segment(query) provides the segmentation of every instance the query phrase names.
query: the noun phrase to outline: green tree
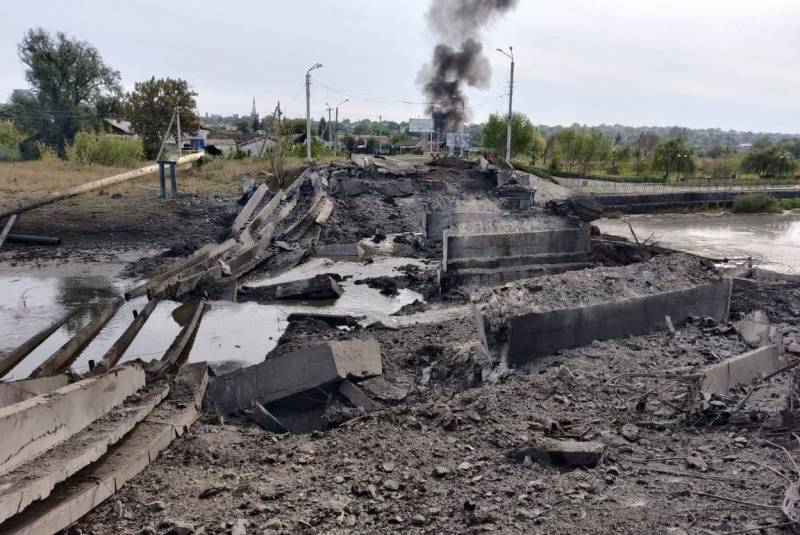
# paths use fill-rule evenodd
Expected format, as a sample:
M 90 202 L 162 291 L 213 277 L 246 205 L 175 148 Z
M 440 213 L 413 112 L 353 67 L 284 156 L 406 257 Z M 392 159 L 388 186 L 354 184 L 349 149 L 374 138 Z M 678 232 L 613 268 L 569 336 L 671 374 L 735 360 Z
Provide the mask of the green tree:
M 519 112 L 514 112 L 512 116 L 511 157 L 521 154 L 530 154 L 533 146 L 535 128 L 527 116 Z M 491 114 L 483 130 L 483 146 L 491 150 L 496 154 L 504 156 L 507 136 L 507 116 Z
M 125 108 L 133 130 L 143 139 L 146 158 L 151 159 L 156 157 L 176 106 L 180 104 L 180 121 L 182 131 L 193 133 L 199 129 L 200 125 L 199 119 L 196 113 L 196 92 L 192 91 L 185 80 L 168 78 L 158 79 L 153 77 L 149 80 L 136 83 L 133 92 L 128 95 Z
M 329 139 L 329 135 L 327 131 L 327 122 L 323 116 L 318 123 L 317 131 L 317 135 L 322 139 Z
M 695 168 L 693 157 L 692 150 L 686 146 L 684 140 L 679 138 L 673 138 L 660 143 L 656 145 L 653 151 L 652 167 L 654 171 L 662 172 L 665 181 L 668 180 L 671 173 L 686 173 L 693 172 Z
M 0 120 L 0 161 L 11 161 L 20 159 L 20 144 L 23 140 L 24 136 L 14 125 L 11 121 L 4 120 Z
M 791 154 L 784 151 L 781 146 L 771 145 L 761 148 L 752 148 L 745 154 L 740 163 L 740 167 L 743 172 L 754 173 L 762 177 L 777 176 L 781 176 L 794 170 L 796 166 L 796 162 L 794 158 Z
M 78 131 L 85 127 L 99 128 L 104 117 L 116 108 L 121 92 L 120 73 L 104 63 L 97 49 L 88 43 L 69 38 L 63 33 L 59 32 L 54 36 L 40 28 L 28 30 L 18 47 L 19 58 L 26 67 L 25 76 L 32 91 L 17 91 L 11 97 L 11 113 L 17 126 L 22 130 L 36 135 L 47 144 L 56 148 L 63 155 L 66 143 L 71 142 Z
M 537 127 L 534 131 L 531 146 L 530 152 L 531 156 L 531 162 L 534 166 L 538 160 L 543 157 L 547 147 L 547 140 L 539 131 Z

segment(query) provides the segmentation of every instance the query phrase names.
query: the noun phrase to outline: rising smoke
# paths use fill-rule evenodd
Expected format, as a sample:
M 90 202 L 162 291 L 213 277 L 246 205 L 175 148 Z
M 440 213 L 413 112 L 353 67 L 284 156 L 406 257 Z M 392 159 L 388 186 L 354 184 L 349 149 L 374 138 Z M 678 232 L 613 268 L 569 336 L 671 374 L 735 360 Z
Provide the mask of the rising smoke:
M 491 72 L 489 62 L 484 54 L 480 38 L 481 31 L 494 20 L 515 7 L 519 0 L 433 0 L 427 15 L 428 25 L 441 42 L 435 47 L 431 64 L 425 65 L 417 78 L 430 102 L 427 111 L 433 117 L 435 129 L 439 131 L 457 131 L 466 118 L 466 100 L 463 84 L 483 90 L 489 87 Z

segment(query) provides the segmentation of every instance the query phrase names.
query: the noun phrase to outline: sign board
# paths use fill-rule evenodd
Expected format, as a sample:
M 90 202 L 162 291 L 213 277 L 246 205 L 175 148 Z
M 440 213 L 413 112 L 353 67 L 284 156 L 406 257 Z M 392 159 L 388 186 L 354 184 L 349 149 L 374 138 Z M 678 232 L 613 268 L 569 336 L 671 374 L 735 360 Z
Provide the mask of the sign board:
M 447 147 L 452 148 L 461 148 L 462 146 L 465 148 L 469 148 L 472 146 L 470 133 L 466 132 L 456 132 L 452 133 L 447 133 L 446 141 Z
M 409 133 L 429 133 L 433 131 L 433 118 L 409 118 L 409 124 L 408 129 Z

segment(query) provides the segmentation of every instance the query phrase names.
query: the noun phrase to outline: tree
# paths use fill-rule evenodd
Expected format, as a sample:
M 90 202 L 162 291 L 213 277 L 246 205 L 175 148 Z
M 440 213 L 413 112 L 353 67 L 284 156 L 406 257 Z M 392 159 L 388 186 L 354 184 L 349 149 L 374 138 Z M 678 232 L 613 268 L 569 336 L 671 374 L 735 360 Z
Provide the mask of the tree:
M 530 154 L 533 146 L 535 128 L 527 116 L 519 112 L 514 112 L 512 116 L 511 158 L 519 154 Z M 491 114 L 483 130 L 483 140 L 482 144 L 496 154 L 504 156 L 507 136 L 507 116 Z
M 131 122 L 132 130 L 141 137 L 144 143 L 146 158 L 151 159 L 157 157 L 162 139 L 166 132 L 176 106 L 180 104 L 180 121 L 182 131 L 193 133 L 199 129 L 200 125 L 199 119 L 196 113 L 196 92 L 192 91 L 185 80 L 168 78 L 158 79 L 153 77 L 149 80 L 136 83 L 133 92 L 128 95 L 125 108 L 127 117 Z
M 671 173 L 684 173 L 693 172 L 696 167 L 692 158 L 692 151 L 685 144 L 683 139 L 675 138 L 660 143 L 653 149 L 653 156 L 652 167 L 654 171 L 663 172 L 664 180 L 667 181 Z
M 781 176 L 794 170 L 796 166 L 795 160 L 791 154 L 784 151 L 781 147 L 774 145 L 764 147 L 762 148 L 752 148 L 743 157 L 740 164 L 742 171 L 750 173 L 754 173 L 762 177 L 775 176 Z
M 20 159 L 20 144 L 24 138 L 24 134 L 20 133 L 11 121 L 0 120 L 0 161 L 10 161 Z
M 547 144 L 547 140 L 539 131 L 537 127 L 534 131 L 531 146 L 530 152 L 531 156 L 531 162 L 534 166 L 538 159 L 542 158 L 546 150 Z
M 29 30 L 18 46 L 19 58 L 27 68 L 25 76 L 31 88 L 30 92 L 18 91 L 13 94 L 11 100 L 11 114 L 20 130 L 36 134 L 39 138 L 55 148 L 63 155 L 66 143 L 71 142 L 78 131 L 85 127 L 99 128 L 104 117 L 116 108 L 122 92 L 119 72 L 104 63 L 97 49 L 88 43 L 69 38 L 63 33 L 59 32 L 54 36 L 40 28 Z
M 326 131 L 327 129 L 327 122 L 323 116 L 319 121 L 318 126 L 317 134 L 320 138 L 324 139 L 328 139 L 328 135 Z
M 248 117 L 241 117 L 236 120 L 235 124 L 236 130 L 243 134 L 252 132 L 252 120 Z

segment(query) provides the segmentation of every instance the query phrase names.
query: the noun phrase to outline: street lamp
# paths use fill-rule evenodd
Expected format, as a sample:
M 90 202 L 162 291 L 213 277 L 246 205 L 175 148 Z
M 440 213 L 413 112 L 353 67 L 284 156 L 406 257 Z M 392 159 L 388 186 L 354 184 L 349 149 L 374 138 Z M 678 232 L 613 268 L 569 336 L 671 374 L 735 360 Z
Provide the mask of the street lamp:
M 324 67 L 321 63 L 316 63 L 308 69 L 305 80 L 306 86 L 306 110 L 307 124 L 306 135 L 307 133 L 306 142 L 307 161 L 312 161 L 311 144 L 311 129 L 310 106 L 310 83 L 311 77 L 310 73 L 314 70 Z
M 334 137 L 334 157 L 337 153 L 338 141 L 338 124 L 339 106 L 351 100 L 348 98 L 338 103 L 335 108 L 335 125 L 333 139 Z
M 512 110 L 513 88 L 514 69 L 515 63 L 513 53 L 513 49 L 510 45 L 508 53 L 498 47 L 496 50 L 510 59 L 510 71 L 509 94 L 509 108 L 507 122 L 507 128 L 506 151 L 505 155 L 506 161 L 510 162 L 511 158 L 511 146 L 512 124 Z

